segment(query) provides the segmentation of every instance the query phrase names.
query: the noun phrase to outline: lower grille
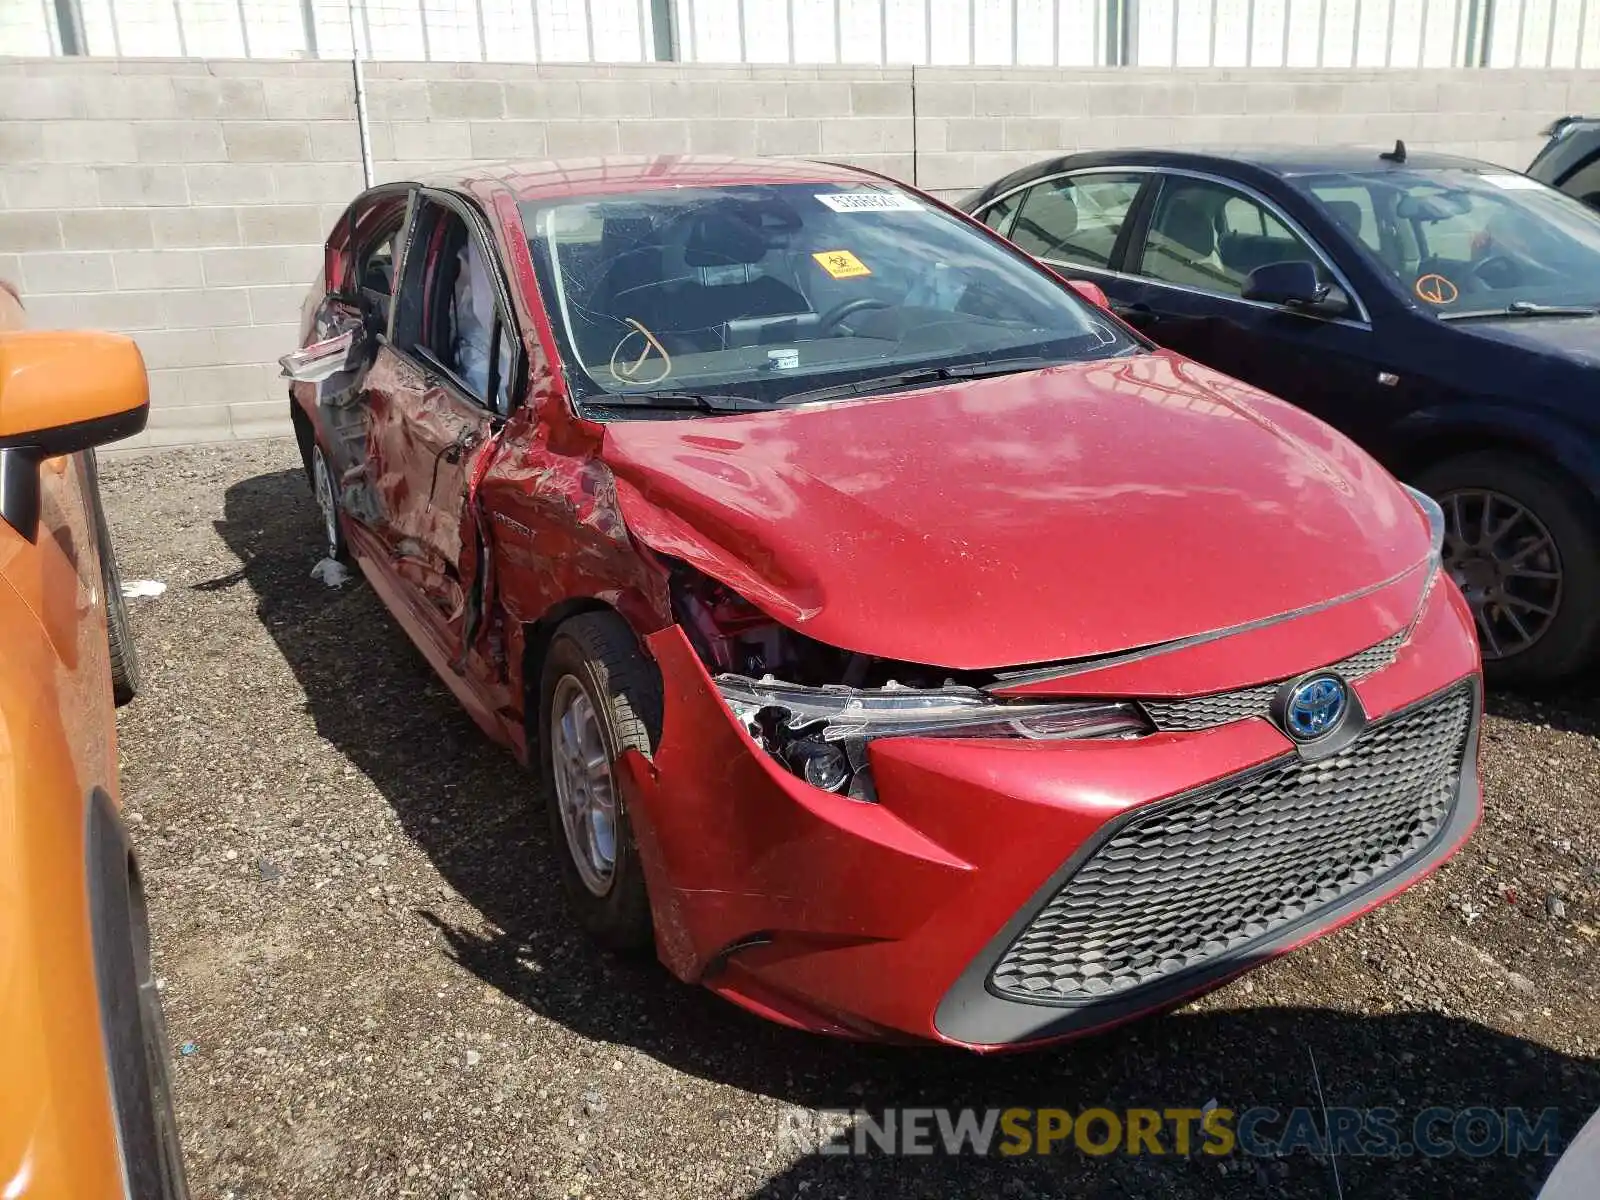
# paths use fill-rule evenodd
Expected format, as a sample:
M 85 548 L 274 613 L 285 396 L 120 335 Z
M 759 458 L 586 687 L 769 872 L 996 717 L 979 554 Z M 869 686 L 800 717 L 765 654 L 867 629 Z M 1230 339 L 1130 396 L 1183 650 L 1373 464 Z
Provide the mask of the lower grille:
M 1178 732 L 1202 730 L 1250 717 L 1267 717 L 1272 701 L 1282 681 L 1210 695 L 1166 701 L 1149 700 L 1140 702 L 1158 730 Z M 1348 679 L 1357 679 L 1388 666 L 1394 659 L 1408 631 L 1403 631 L 1326 668 Z
M 1092 852 L 1012 944 L 991 974 L 990 987 L 1002 996 L 1027 1002 L 1070 1005 L 1096 1001 L 1177 975 L 1241 950 L 1287 925 L 1346 898 L 1419 855 L 1443 826 L 1455 800 L 1472 718 L 1474 687 L 1466 682 L 1417 707 L 1369 727 L 1341 753 L 1314 763 L 1295 756 L 1137 813 Z

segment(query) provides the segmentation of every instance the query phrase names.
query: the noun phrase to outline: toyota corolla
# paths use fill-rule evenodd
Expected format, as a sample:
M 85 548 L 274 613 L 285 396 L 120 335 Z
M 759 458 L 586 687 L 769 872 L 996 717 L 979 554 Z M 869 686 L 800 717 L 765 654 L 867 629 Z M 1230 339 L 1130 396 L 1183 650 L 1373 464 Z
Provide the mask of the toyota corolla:
M 1345 922 L 1408 886 L 1452 854 L 1478 820 L 1479 663 L 1468 608 L 1440 564 L 1442 514 L 1326 425 L 1280 400 L 1148 343 L 1103 309 L 1094 287 L 1069 284 L 939 201 L 870 173 L 813 163 L 680 159 L 515 165 L 366 191 L 338 221 L 285 373 L 326 557 L 350 557 L 475 720 L 535 772 L 575 915 L 605 945 L 654 951 L 671 971 L 772 1019 L 820 1032 L 999 1049 L 1080 1034 L 1176 1003 Z

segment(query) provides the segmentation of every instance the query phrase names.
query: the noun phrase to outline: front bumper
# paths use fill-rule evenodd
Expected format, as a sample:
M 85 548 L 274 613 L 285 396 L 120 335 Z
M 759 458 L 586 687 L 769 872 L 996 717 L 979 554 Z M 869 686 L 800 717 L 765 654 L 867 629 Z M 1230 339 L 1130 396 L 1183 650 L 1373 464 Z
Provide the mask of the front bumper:
M 1292 743 L 1267 721 L 1256 717 L 1197 732 L 1163 732 L 1134 741 L 1028 742 L 904 738 L 875 742 L 870 751 L 879 804 L 863 804 L 810 788 L 773 762 L 731 717 L 683 635 L 674 627 L 648 639 L 664 674 L 666 705 L 662 738 L 653 762 L 631 754 L 619 764 L 651 894 L 660 957 L 676 973 L 780 1022 L 846 1036 L 938 1041 L 992 1050 L 1082 1034 L 1179 1001 L 1342 924 L 1413 883 L 1450 855 L 1475 825 L 1481 808 L 1475 763 L 1480 694 L 1470 616 L 1454 587 L 1440 579 L 1391 663 L 1353 685 L 1372 726 L 1356 744 L 1401 712 L 1458 684 L 1470 690 L 1469 717 L 1453 797 L 1442 820 L 1409 853 L 1331 899 L 1133 988 L 1067 1003 L 1024 1001 L 992 979 L 997 962 L 1098 848 L 1151 807 L 1265 770 L 1292 754 Z

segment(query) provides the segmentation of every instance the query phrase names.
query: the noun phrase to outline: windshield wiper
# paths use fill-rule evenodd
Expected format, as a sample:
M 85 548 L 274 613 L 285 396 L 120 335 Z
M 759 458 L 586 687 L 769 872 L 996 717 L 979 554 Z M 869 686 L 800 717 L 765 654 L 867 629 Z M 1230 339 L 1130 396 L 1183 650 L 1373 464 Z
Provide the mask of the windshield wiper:
M 1592 306 L 1570 305 L 1549 305 L 1523 300 L 1515 300 L 1500 308 L 1440 313 L 1439 318 L 1445 321 L 1493 318 L 1510 316 L 1517 317 L 1583 317 L 1600 315 L 1600 310 Z
M 647 392 L 615 393 L 584 397 L 582 401 L 584 405 L 598 407 L 630 407 L 682 411 L 725 412 L 769 411 L 773 405 L 752 398 L 726 393 L 703 393 L 686 391 L 664 390 Z
M 792 394 L 784 398 L 785 405 L 825 399 L 879 393 L 898 388 L 1019 373 L 1059 364 L 1063 360 L 1036 356 L 1032 356 L 935 367 L 918 368 Z

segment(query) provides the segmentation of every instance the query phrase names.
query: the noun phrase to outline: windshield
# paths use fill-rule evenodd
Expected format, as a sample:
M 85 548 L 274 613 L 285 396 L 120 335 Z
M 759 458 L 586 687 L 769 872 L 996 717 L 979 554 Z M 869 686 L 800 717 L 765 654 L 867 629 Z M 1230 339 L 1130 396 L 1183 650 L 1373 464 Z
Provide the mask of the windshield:
M 1032 264 L 956 219 L 892 188 L 817 183 L 652 190 L 522 206 L 540 287 L 564 358 L 574 399 L 605 403 L 691 393 L 770 405 L 835 386 L 867 381 L 865 392 L 896 386 L 895 372 L 919 372 L 901 386 L 930 381 L 939 371 L 1002 358 L 1019 369 L 1129 352 L 1137 345 L 1088 303 Z
M 1544 306 L 1600 305 L 1600 215 L 1562 193 L 1524 176 L 1487 169 L 1404 170 L 1309 175 L 1293 180 L 1375 256 L 1417 302 L 1446 318 L 1479 312 L 1532 311 Z

